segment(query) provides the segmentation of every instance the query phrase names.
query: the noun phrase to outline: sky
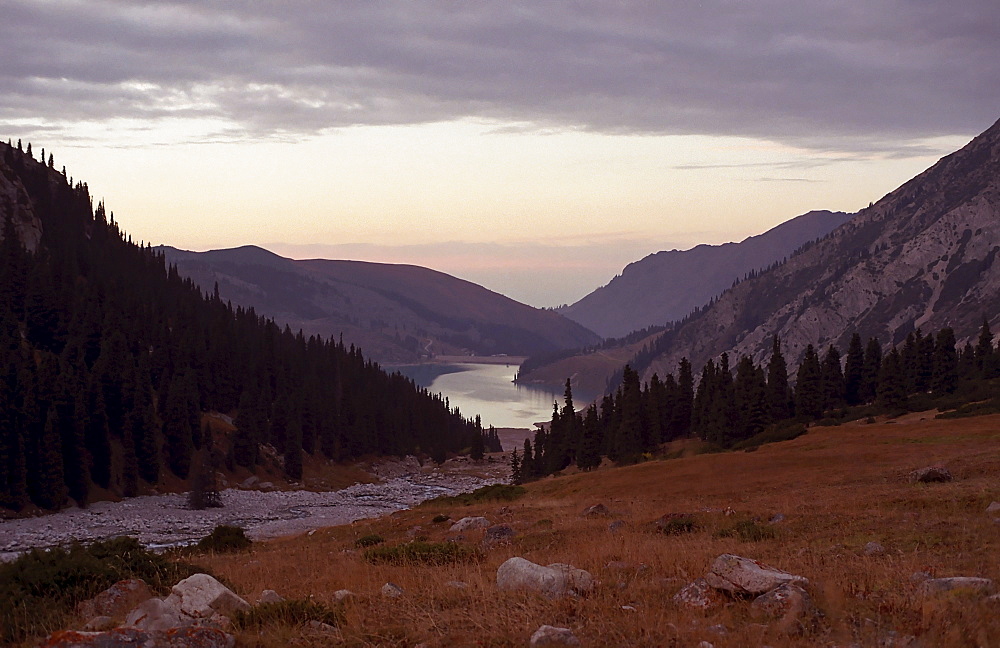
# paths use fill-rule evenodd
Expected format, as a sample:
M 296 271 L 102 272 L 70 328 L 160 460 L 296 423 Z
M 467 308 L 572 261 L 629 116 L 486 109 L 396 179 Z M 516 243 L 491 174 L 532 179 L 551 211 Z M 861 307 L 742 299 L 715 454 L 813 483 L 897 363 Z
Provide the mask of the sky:
M 422 265 L 462 277 L 537 307 L 572 303 L 613 278 L 627 264 L 655 251 L 742 240 L 814 208 L 855 212 L 902 184 L 1000 119 L 1000 15 L 995 0 L 877 0 L 833 3 L 806 0 L 502 2 L 218 1 L 0 0 L 0 137 L 30 141 L 103 200 L 133 239 L 198 251 L 252 244 L 295 258 L 342 258 Z

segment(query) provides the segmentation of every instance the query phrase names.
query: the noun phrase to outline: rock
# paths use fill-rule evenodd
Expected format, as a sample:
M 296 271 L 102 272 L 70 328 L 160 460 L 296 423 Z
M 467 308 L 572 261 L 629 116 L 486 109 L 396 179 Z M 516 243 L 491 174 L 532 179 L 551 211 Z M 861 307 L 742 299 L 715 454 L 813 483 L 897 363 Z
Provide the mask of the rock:
M 918 584 L 932 578 L 932 574 L 926 571 L 919 571 L 913 573 L 909 578 L 911 583 Z
M 109 630 L 117 626 L 115 620 L 110 616 L 97 616 L 92 618 L 84 625 L 83 630 L 88 631 L 94 631 L 99 632 Z
M 457 589 L 461 590 L 468 589 L 468 584 L 462 581 L 458 581 L 452 580 L 454 581 L 449 581 L 445 583 L 446 586 L 453 589 Z
M 864 554 L 869 556 L 876 555 L 880 555 L 885 553 L 885 549 L 880 543 L 872 541 L 867 543 L 864 547 Z
M 273 590 L 267 589 L 268 590 L 263 590 L 259 598 L 259 604 L 271 604 L 283 602 L 286 599 Z
M 787 634 L 799 634 L 812 629 L 819 616 L 819 611 L 814 605 L 807 591 L 795 583 L 785 583 L 772 590 L 755 598 L 751 605 L 751 612 L 758 617 L 778 619 L 777 630 Z
M 705 611 L 713 610 L 722 606 L 724 602 L 724 598 L 717 590 L 710 586 L 704 578 L 700 578 L 685 586 L 674 595 L 673 600 L 676 604 L 691 609 Z
M 617 533 L 623 529 L 626 523 L 622 520 L 617 520 L 609 523 L 608 530 L 612 533 Z
M 721 636 L 726 636 L 729 632 L 728 628 L 723 624 L 716 624 L 711 626 L 706 629 L 712 633 Z
M 192 617 L 201 618 L 207 618 L 216 613 L 228 616 L 232 615 L 237 611 L 244 611 L 249 610 L 251 606 L 243 599 L 230 590 L 213 577 L 207 574 L 200 573 L 191 576 L 174 585 L 167 600 L 175 602 L 178 608 L 184 613 Z
M 530 646 L 547 646 L 551 645 L 580 646 L 580 642 L 570 629 L 551 626 L 549 625 L 541 625 L 533 634 L 530 640 Z
M 143 602 L 129 613 L 125 620 L 125 625 L 148 631 L 165 631 L 170 629 L 186 627 L 192 625 L 194 621 L 192 617 L 183 613 L 175 602 L 168 599 L 151 598 Z
M 695 526 L 694 520 L 691 515 L 683 513 L 669 513 L 663 515 L 652 523 L 656 531 L 670 535 L 686 533 L 694 530 Z
M 990 513 L 1000 512 L 1000 502 L 994 501 L 987 507 L 986 512 Z
M 150 599 L 153 595 L 147 584 L 139 579 L 121 580 L 92 598 L 82 602 L 77 607 L 77 613 L 82 617 L 86 618 L 106 616 L 116 619 L 124 619 L 130 611 L 144 601 Z
M 910 477 L 911 481 L 921 483 L 950 482 L 953 478 L 952 474 L 943 466 L 938 465 L 923 468 L 911 472 Z
M 241 482 L 240 486 L 245 489 L 250 489 L 260 481 L 256 475 L 252 475 Z
M 151 631 L 133 627 L 122 627 L 103 632 L 60 631 L 52 634 L 41 644 L 39 648 L 232 648 L 235 644 L 235 636 L 214 628 L 200 627 L 180 628 L 163 631 Z
M 345 589 L 335 590 L 333 597 L 338 603 L 355 596 L 354 593 L 349 590 Z
M 565 564 L 555 563 L 546 567 L 539 565 L 520 557 L 512 557 L 499 566 L 497 573 L 497 587 L 501 590 L 530 590 L 538 592 L 550 598 L 558 598 L 563 596 L 589 592 L 594 586 L 593 579 L 589 572 Z
M 466 517 L 459 520 L 452 525 L 449 530 L 451 532 L 458 533 L 475 529 L 490 527 L 490 521 L 484 517 Z
M 949 577 L 947 578 L 931 578 L 926 580 L 921 584 L 920 591 L 921 595 L 926 596 L 931 596 L 959 589 L 985 593 L 990 592 L 993 588 L 993 581 L 987 578 L 973 577 Z
M 588 507 L 581 512 L 581 517 L 605 517 L 610 515 L 610 511 L 602 502 Z
M 390 582 L 386 582 L 381 589 L 381 593 L 383 597 L 396 598 L 403 596 L 404 590 L 399 586 Z
M 261 491 L 266 492 L 270 492 L 275 490 L 274 483 L 267 481 L 261 482 L 256 487 Z
M 769 519 L 769 524 L 777 524 L 785 521 L 786 517 L 783 513 L 777 513 Z
M 338 628 L 329 624 L 316 620 L 310 620 L 307 624 L 308 629 L 325 634 L 339 633 Z
M 697 644 L 697 648 L 715 648 L 713 644 L 707 641 L 701 641 Z
M 723 554 L 715 559 L 710 570 L 705 579 L 712 587 L 736 594 L 763 594 L 785 583 L 808 584 L 808 579 L 763 564 L 755 560 L 730 554 Z
M 506 543 L 516 536 L 515 530 L 510 526 L 506 524 L 498 524 L 487 528 L 482 542 L 489 545 Z

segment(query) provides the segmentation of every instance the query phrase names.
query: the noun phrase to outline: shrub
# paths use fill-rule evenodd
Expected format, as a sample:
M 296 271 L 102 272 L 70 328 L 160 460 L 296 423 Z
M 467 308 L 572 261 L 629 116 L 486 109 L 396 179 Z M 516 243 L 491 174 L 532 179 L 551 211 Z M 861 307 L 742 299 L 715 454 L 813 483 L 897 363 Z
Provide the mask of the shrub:
M 655 522 L 655 526 L 658 532 L 668 535 L 680 535 L 695 532 L 698 527 L 693 517 L 689 515 L 678 514 L 664 516 Z
M 355 547 L 361 548 L 374 546 L 384 542 L 384 538 L 378 534 L 369 534 L 355 540 Z
M 77 603 L 92 597 L 121 579 L 140 578 L 162 593 L 170 585 L 197 571 L 190 566 L 172 562 L 145 549 L 133 538 L 121 537 L 85 546 L 75 544 L 67 548 L 57 548 L 46 550 L 34 549 L 11 563 L 0 565 L 0 644 L 14 643 L 32 635 L 49 632 L 60 627 Z
M 220 553 L 226 553 L 244 551 L 252 545 L 252 541 L 246 536 L 245 532 L 241 527 L 226 525 L 217 525 L 210 534 L 197 543 L 198 549 Z
M 446 522 L 451 519 L 449 515 L 443 514 L 437 514 L 432 519 L 432 523 L 437 524 Z
M 364 553 L 364 559 L 374 564 L 401 564 L 412 563 L 436 565 L 474 561 L 481 558 L 481 554 L 476 548 L 456 543 L 443 542 L 439 543 L 417 541 L 405 544 L 389 547 L 376 547 L 367 549 Z
M 744 542 L 755 542 L 772 539 L 776 536 L 775 530 L 771 527 L 766 525 L 762 525 L 752 520 L 742 520 L 727 528 L 720 530 L 716 535 L 723 538 L 733 537 L 737 537 Z
M 494 484 L 479 488 L 470 493 L 464 493 L 453 496 L 445 496 L 436 498 L 430 502 L 439 505 L 446 505 L 459 504 L 468 506 L 478 502 L 493 501 L 512 501 L 524 495 L 527 491 L 522 486 L 499 484 Z
M 334 626 L 342 625 L 343 619 L 343 614 L 324 605 L 307 599 L 293 599 L 272 603 L 264 603 L 245 611 L 238 611 L 232 619 L 234 630 L 258 630 L 266 626 L 273 625 L 290 626 L 303 625 L 311 621 L 315 621 Z

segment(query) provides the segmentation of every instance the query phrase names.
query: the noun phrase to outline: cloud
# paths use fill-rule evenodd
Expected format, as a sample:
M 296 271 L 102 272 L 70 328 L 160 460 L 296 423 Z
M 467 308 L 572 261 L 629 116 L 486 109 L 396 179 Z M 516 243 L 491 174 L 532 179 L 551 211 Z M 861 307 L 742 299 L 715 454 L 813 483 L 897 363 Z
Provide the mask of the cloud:
M 927 137 L 975 134 L 995 121 L 1000 100 L 1000 15 L 993 0 L 874 0 L 855 7 L 788 0 L 752 2 L 469 2 L 324 3 L 299 0 L 278 3 L 178 1 L 173 2 L 0 0 L 0 58 L 0 124 L 72 129 L 78 121 L 209 119 L 225 124 L 221 129 L 250 138 L 305 137 L 327 129 L 357 125 L 422 123 L 471 118 L 496 123 L 498 128 L 540 131 L 570 129 L 633 134 L 712 134 L 760 137 L 811 149 L 918 156 Z

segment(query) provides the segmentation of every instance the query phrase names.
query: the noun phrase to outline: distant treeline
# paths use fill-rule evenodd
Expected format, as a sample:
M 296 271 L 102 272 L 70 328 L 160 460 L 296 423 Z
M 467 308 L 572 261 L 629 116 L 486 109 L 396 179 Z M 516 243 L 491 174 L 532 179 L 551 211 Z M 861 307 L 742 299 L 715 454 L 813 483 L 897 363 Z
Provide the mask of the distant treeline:
M 804 424 L 829 418 L 830 422 L 880 413 L 897 414 L 910 409 L 951 408 L 964 403 L 996 397 L 991 380 L 1000 376 L 1000 352 L 993 346 L 993 336 L 985 317 L 976 346 L 966 343 L 959 351 L 952 328 L 944 328 L 935 335 L 923 335 L 919 329 L 910 333 L 901 348 L 893 347 L 883 355 L 881 342 L 872 337 L 865 345 L 857 333 L 851 339 L 845 360 L 833 344 L 821 355 L 810 344 L 795 374 L 795 385 L 792 389 L 779 339 L 775 336 L 768 365 L 757 365 L 745 355 L 732 368 L 727 354 L 705 364 L 695 389 L 690 362 L 681 359 L 676 380 L 672 372 L 661 380 L 655 373 L 649 382 L 641 385 L 638 373 L 626 365 L 619 388 L 582 412 L 575 412 L 568 380 L 562 409 L 555 408 L 548 430 L 538 430 L 532 443 L 526 439 L 522 453 L 514 459 L 515 479 L 524 481 L 550 474 L 573 464 L 584 470 L 598 466 L 603 456 L 622 463 L 634 462 L 673 439 L 694 436 L 720 449 L 781 437 L 779 430 L 803 429 Z
M 485 439 L 480 421 L 467 421 L 456 408 L 399 374 L 388 375 L 355 348 L 333 339 L 307 338 L 258 315 L 252 309 L 234 308 L 215 295 L 205 295 L 150 248 L 132 243 L 100 203 L 95 210 L 86 183 L 72 183 L 49 164 L 39 162 L 18 146 L 0 145 L 0 171 L 24 184 L 41 225 L 42 237 L 36 251 L 25 250 L 11 215 L 13 205 L 0 205 L 4 217 L 0 258 L 0 506 L 18 510 L 31 503 L 50 510 L 64 505 L 69 497 L 83 506 L 96 490 L 127 496 L 163 481 L 169 472 L 183 480 L 206 464 L 254 467 L 261 459 L 261 446 L 272 445 L 287 476 L 296 480 L 302 476 L 303 452 L 341 461 L 369 454 L 425 453 L 439 461 L 460 450 L 500 449 L 494 432 Z M 221 440 L 202 426 L 202 412 L 236 413 L 236 430 Z

